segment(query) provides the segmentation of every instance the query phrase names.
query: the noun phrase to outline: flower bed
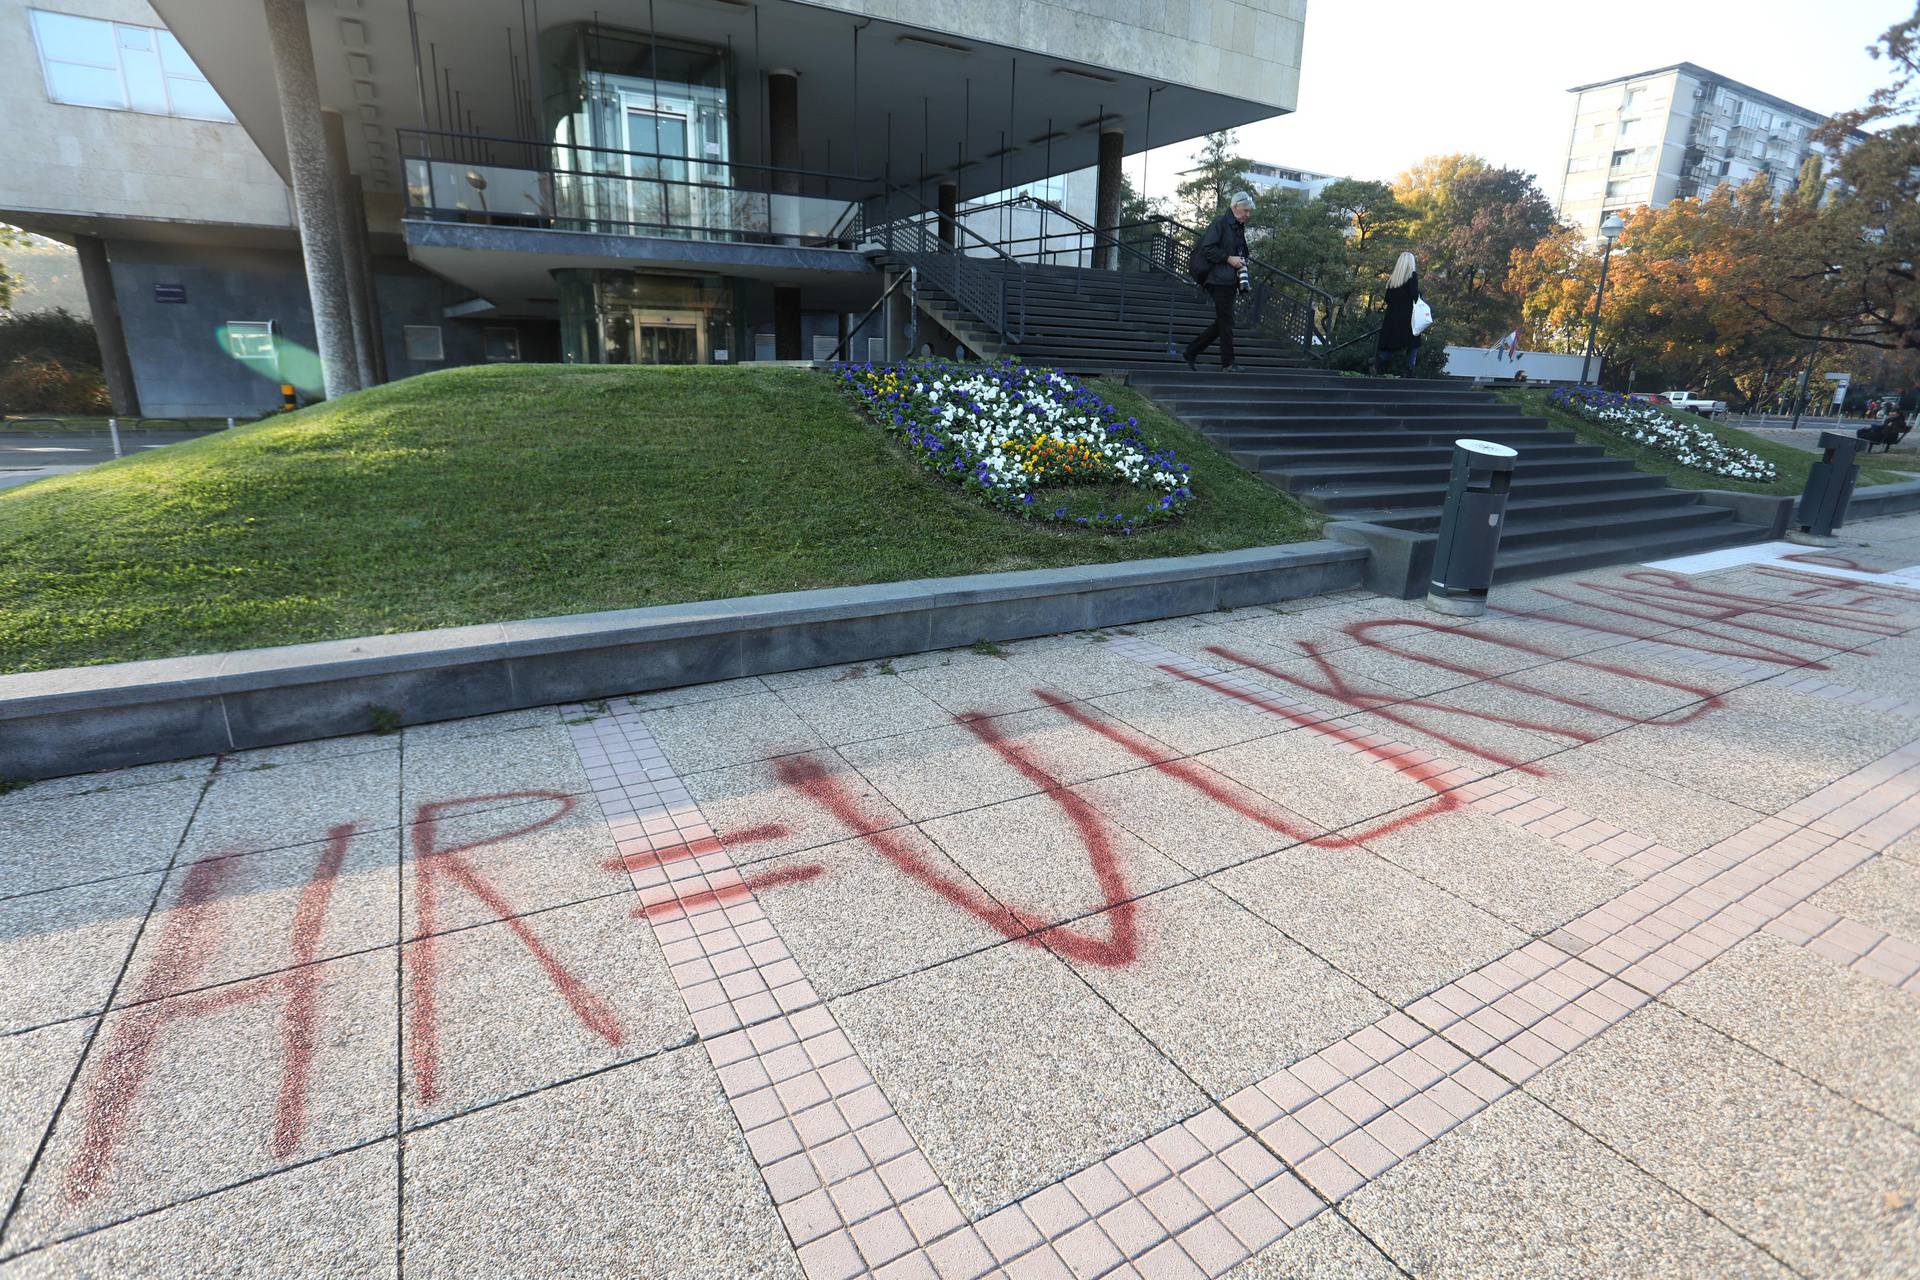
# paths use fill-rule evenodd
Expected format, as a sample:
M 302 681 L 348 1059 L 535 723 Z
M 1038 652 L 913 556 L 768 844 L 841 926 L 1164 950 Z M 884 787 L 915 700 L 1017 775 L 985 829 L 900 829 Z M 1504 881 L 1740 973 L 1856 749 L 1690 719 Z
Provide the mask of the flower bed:
M 1730 445 L 1705 427 L 1685 422 L 1652 405 L 1629 400 L 1620 394 L 1589 388 L 1555 388 L 1549 397 L 1552 403 L 1628 440 L 1670 457 L 1684 465 L 1711 475 L 1748 481 L 1767 482 L 1777 478 L 1776 466 L 1751 451 Z
M 881 426 L 898 437 L 926 470 L 1013 514 L 1032 520 L 1068 524 L 1128 534 L 1143 526 L 1176 518 L 1194 503 L 1186 466 L 1168 449 L 1157 449 L 1142 433 L 1136 418 L 1122 418 L 1117 409 L 1078 381 L 1052 370 L 1008 363 L 986 366 L 912 361 L 894 365 L 850 365 L 838 374 L 843 384 Z

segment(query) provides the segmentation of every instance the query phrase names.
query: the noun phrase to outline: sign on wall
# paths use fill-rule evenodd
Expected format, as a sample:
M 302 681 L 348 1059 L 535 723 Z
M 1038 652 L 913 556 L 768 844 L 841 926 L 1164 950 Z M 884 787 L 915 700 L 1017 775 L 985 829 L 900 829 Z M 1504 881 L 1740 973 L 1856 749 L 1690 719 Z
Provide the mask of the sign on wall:
M 173 283 L 157 283 L 153 285 L 154 301 L 161 304 L 183 304 L 187 302 L 185 284 Z

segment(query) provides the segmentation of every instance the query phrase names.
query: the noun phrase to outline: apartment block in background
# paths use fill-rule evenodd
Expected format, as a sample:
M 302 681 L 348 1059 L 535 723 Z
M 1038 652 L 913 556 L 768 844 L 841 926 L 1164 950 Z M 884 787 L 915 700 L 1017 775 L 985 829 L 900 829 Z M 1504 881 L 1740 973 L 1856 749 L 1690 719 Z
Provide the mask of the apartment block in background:
M 1576 100 L 1558 202 L 1560 217 L 1595 239 L 1607 214 L 1642 207 L 1661 207 L 1675 198 L 1704 197 L 1721 185 L 1739 186 L 1764 175 L 1778 197 L 1794 191 L 1806 157 L 1823 149 L 1813 138 L 1829 117 L 1688 62 L 1570 89 Z

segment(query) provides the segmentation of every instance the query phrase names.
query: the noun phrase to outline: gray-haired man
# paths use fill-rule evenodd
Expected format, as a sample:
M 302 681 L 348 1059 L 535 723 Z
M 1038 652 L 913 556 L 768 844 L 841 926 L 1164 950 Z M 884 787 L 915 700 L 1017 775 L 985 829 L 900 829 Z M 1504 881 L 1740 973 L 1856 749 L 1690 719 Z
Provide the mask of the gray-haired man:
M 1218 339 L 1223 370 L 1235 370 L 1233 309 L 1237 291 L 1239 269 L 1245 265 L 1248 253 L 1244 224 L 1254 208 L 1253 196 L 1243 190 L 1232 195 L 1228 210 L 1213 221 L 1196 244 L 1189 265 L 1190 272 L 1214 299 L 1215 320 L 1188 345 L 1183 358 L 1189 369 L 1197 369 L 1196 358 Z

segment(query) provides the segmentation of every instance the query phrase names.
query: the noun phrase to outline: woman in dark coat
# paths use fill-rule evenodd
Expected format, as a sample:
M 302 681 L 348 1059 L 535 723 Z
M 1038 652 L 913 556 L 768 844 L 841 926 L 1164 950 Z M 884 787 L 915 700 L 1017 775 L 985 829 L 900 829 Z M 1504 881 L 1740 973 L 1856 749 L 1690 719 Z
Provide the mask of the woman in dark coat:
M 1218 340 L 1223 371 L 1235 371 L 1234 312 L 1240 270 L 1245 264 L 1248 251 L 1244 226 L 1254 207 L 1253 197 L 1245 191 L 1233 194 L 1228 211 L 1218 216 L 1198 241 L 1193 252 L 1195 276 L 1210 295 L 1215 305 L 1215 321 L 1187 345 L 1182 357 L 1189 369 L 1197 369 L 1196 358 Z M 1206 268 L 1204 277 L 1199 276 L 1200 267 Z
M 1420 351 L 1421 339 L 1412 332 L 1412 317 L 1415 302 L 1420 298 L 1419 281 L 1414 254 L 1402 252 L 1389 279 L 1389 286 L 1385 294 L 1385 311 L 1379 337 L 1375 372 L 1385 372 L 1396 365 L 1408 375 L 1412 373 Z

